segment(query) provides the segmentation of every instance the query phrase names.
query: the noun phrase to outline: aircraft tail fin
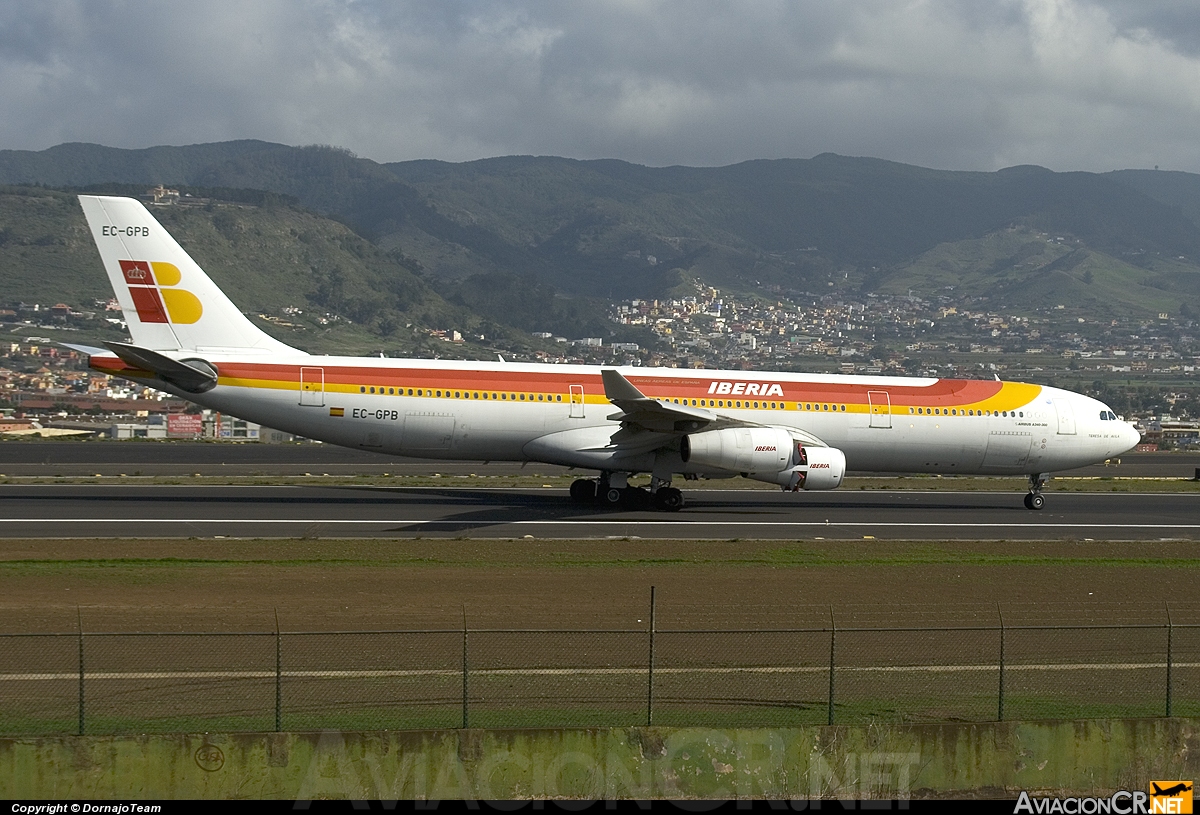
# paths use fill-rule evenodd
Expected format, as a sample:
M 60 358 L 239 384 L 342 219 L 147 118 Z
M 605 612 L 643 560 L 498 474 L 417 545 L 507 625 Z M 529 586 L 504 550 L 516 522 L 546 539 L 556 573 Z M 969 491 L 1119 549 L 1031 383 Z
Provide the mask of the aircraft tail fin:
M 271 337 L 250 322 L 142 204 L 132 198 L 80 195 L 79 199 L 135 346 L 160 351 L 229 352 L 267 354 L 299 351 Z

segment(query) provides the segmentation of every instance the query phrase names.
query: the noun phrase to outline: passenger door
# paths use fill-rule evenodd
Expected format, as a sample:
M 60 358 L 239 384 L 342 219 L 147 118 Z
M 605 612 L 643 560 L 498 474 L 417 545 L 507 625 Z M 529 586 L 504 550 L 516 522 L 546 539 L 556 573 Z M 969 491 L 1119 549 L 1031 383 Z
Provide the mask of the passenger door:
M 300 367 L 300 406 L 324 406 L 324 372 L 322 367 Z
M 890 394 L 886 391 L 868 391 L 868 395 L 870 414 L 870 427 L 877 428 L 891 428 Z

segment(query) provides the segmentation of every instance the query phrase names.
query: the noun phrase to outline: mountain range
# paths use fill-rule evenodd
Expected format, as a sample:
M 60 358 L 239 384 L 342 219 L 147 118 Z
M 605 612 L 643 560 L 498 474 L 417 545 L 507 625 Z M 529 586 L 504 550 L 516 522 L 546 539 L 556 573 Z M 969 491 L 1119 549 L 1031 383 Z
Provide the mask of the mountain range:
M 563 331 L 574 324 L 596 324 L 596 301 L 661 296 L 691 290 L 694 281 L 742 291 L 883 292 L 976 298 L 997 308 L 1026 309 L 1055 304 L 1106 314 L 1176 311 L 1185 303 L 1200 311 L 1200 175 L 1154 170 L 1124 170 L 1107 173 L 1057 172 L 1026 165 L 988 173 L 934 170 L 875 159 L 823 154 L 810 159 L 757 160 L 724 167 L 645 167 L 618 161 L 515 156 L 460 163 L 429 161 L 378 163 L 329 146 L 295 147 L 256 140 L 130 150 L 69 143 L 41 151 L 0 151 L 0 184 L 115 191 L 160 184 L 187 190 L 267 191 L 276 195 L 271 204 L 341 222 L 380 263 L 371 280 L 349 269 L 364 290 L 406 291 L 392 299 L 402 313 L 420 299 L 425 309 L 457 309 L 524 330 Z M 300 227 L 270 235 L 300 257 Z M 309 265 L 302 288 L 316 293 L 322 271 Z

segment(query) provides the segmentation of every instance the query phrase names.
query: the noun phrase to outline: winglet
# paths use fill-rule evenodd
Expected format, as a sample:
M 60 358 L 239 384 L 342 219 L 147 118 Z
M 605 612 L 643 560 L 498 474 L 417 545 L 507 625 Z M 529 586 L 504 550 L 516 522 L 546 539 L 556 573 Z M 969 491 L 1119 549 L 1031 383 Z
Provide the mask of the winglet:
M 602 369 L 601 374 L 605 390 L 605 395 L 611 403 L 618 404 L 623 401 L 645 400 L 649 398 L 635 387 L 630 381 L 617 371 L 612 369 Z

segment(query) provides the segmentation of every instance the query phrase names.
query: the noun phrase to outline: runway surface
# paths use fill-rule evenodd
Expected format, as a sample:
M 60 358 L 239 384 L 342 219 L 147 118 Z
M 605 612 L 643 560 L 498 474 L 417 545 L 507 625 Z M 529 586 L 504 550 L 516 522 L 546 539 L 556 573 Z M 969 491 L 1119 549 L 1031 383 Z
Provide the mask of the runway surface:
M 504 475 L 520 473 L 564 474 L 567 468 L 532 463 L 523 469 L 520 463 L 447 462 L 383 456 L 375 453 L 312 443 L 274 445 L 259 443 L 196 442 L 0 440 L 0 474 L 11 476 L 178 475 L 322 475 L 355 475 L 362 474 L 423 475 L 438 473 L 445 475 Z M 1200 453 L 1128 453 L 1108 463 L 1065 472 L 1065 476 L 1101 476 L 1191 478 L 1200 466 Z
M 1097 493 L 1048 493 L 1045 511 L 1024 510 L 1020 492 L 870 491 L 789 494 L 753 491 L 698 490 L 687 493 L 688 505 L 679 513 L 573 504 L 562 489 L 399 488 L 356 486 L 172 486 L 133 484 L 126 486 L 72 485 L 0 485 L 0 538 L 136 537 L 141 538 L 238 537 L 311 538 L 392 538 L 435 537 L 568 539 L 626 537 L 669 539 L 801 539 L 1126 540 L 1200 540 L 1200 514 L 1195 494 Z

